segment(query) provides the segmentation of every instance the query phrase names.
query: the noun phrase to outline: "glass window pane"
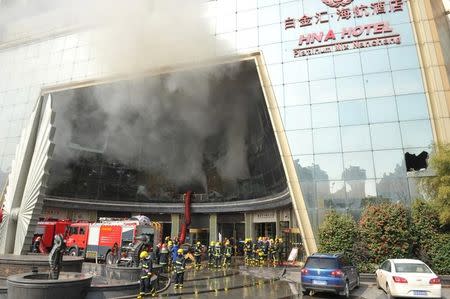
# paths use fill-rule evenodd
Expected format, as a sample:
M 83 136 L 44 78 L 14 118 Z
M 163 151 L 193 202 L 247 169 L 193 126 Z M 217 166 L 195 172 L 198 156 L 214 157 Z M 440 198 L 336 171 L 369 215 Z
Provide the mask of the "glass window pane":
M 343 170 L 342 158 L 342 154 L 325 154 L 321 155 L 315 155 L 315 180 L 338 180 L 341 178 Z
M 320 153 L 341 152 L 341 144 L 339 128 L 323 128 L 321 129 L 314 129 L 313 134 L 314 145 L 314 149 L 316 153 Z
M 282 65 L 280 64 L 275 64 L 271 65 L 268 65 L 267 67 L 271 83 L 274 85 L 284 84 L 283 83 L 283 72 Z
M 385 73 L 380 73 L 374 74 L 364 75 L 364 80 L 366 93 L 367 97 L 378 97 L 389 96 L 394 94 L 392 79 L 390 71 Z
M 374 150 L 381 149 L 401 148 L 401 138 L 399 124 L 395 122 L 396 123 L 387 123 L 375 124 L 371 125 L 371 131 L 373 148 Z
M 404 94 L 419 93 L 424 92 L 422 77 L 420 69 L 415 69 L 411 70 L 399 71 L 392 72 L 393 79 L 396 94 Z
M 377 180 L 377 192 L 379 197 L 387 198 L 395 202 L 401 201 L 400 202 L 405 204 L 410 202 L 409 194 L 408 183 L 406 178 L 385 178 Z
M 281 43 L 277 43 L 273 44 L 261 46 L 258 48 L 262 51 L 266 64 L 282 63 L 282 60 Z
M 228 32 L 232 32 L 236 30 L 236 14 L 232 14 L 226 15 L 219 14 L 217 17 L 216 30 L 216 34 Z
M 398 120 L 397 109 L 394 97 L 387 97 L 385 98 L 380 98 L 368 99 L 367 101 L 369 120 L 370 123 L 387 122 L 396 121 Z
M 334 72 L 334 65 L 333 60 L 331 56 L 327 57 L 326 57 L 311 59 L 308 60 L 309 72 L 309 79 L 312 80 L 318 80 L 331 78 L 335 77 Z
M 417 54 L 416 46 L 404 46 L 402 47 L 395 47 L 389 48 L 389 57 L 392 70 L 399 70 L 406 69 L 419 68 L 420 66 Z
M 259 45 L 263 45 L 275 43 L 279 43 L 281 40 L 281 35 L 280 24 L 274 24 L 276 25 L 260 26 L 258 32 L 259 30 Z M 281 51 L 281 46 L 280 48 L 280 53 Z
M 300 181 L 313 181 L 314 177 L 314 160 L 312 155 L 307 155 L 303 156 L 293 156 L 294 163 L 297 173 L 299 177 Z
M 371 150 L 370 130 L 368 125 L 363 125 L 361 126 L 351 126 L 341 127 L 342 137 L 342 141 L 343 151 L 352 151 Z
M 403 144 L 404 148 L 413 147 L 426 147 L 430 146 L 433 142 L 433 138 L 431 125 L 429 120 L 419 120 L 417 121 L 401 122 L 400 125 L 402 134 Z
M 306 82 L 302 83 L 288 84 L 285 85 L 285 106 L 291 106 L 308 104 L 310 103 L 309 96 L 310 98 L 309 91 L 309 84 Z
M 314 128 L 338 126 L 339 125 L 339 121 L 337 103 L 328 103 L 326 104 L 318 104 L 312 105 L 312 123 Z
M 391 150 L 387 151 L 373 151 L 374 158 L 375 172 L 377 178 L 382 178 L 388 176 L 392 176 L 397 177 L 401 176 L 406 176 L 406 170 L 404 162 L 404 156 L 402 150 Z
M 351 209 L 355 209 L 362 208 L 364 198 L 372 197 L 376 197 L 376 180 L 352 180 L 345 182 L 346 187 L 348 204 Z
M 269 7 L 259 8 L 258 11 L 258 22 L 261 27 L 261 25 L 278 24 L 278 29 L 282 28 L 279 26 L 280 20 L 280 11 L 279 6 L 267 6 Z
M 310 130 L 299 130 L 295 131 L 286 131 L 286 135 L 290 146 L 291 154 L 294 155 L 299 155 L 312 154 L 313 152 L 312 135 L 312 131 Z
M 373 73 L 384 72 L 390 71 L 389 57 L 387 49 L 378 49 L 376 50 L 365 50 L 361 52 L 362 67 L 365 74 L 369 73 Z
M 302 105 L 304 106 L 286 107 L 285 110 L 286 120 L 286 124 L 285 129 L 288 130 L 304 129 L 311 128 L 311 109 L 309 105 Z
M 274 92 L 277 103 L 278 106 L 280 107 L 284 106 L 284 87 L 281 85 L 274 85 L 276 86 L 272 86 L 272 88 Z
M 284 68 L 284 79 L 285 83 L 291 83 L 308 81 L 307 62 L 305 61 L 297 60 L 297 61 L 285 63 L 283 66 Z
M 339 101 L 344 101 L 349 100 L 360 99 L 365 98 L 365 93 L 363 79 L 362 75 L 353 77 L 337 78 L 336 84 L 338 87 L 337 89 Z
M 355 152 L 351 153 L 344 153 L 344 171 L 342 179 L 347 180 L 359 180 L 369 178 L 375 178 L 375 176 L 372 152 Z
M 336 101 L 336 83 L 334 79 L 328 79 L 330 80 L 312 81 L 310 83 L 310 88 L 311 102 L 314 103 L 320 103 L 327 102 Z
M 396 25 L 395 27 L 397 34 L 398 32 L 401 36 L 401 42 L 403 46 L 408 45 L 413 45 L 416 43 L 412 28 L 411 23 L 406 23 L 404 24 Z
M 319 204 L 319 206 L 323 206 L 326 209 L 345 209 L 347 206 L 345 187 L 345 183 L 342 181 L 322 181 L 316 183 L 317 192 L 317 196 L 318 200 L 324 202 Z
M 409 120 L 425 119 L 429 118 L 427 101 L 425 95 L 426 94 L 412 94 L 408 95 L 402 96 L 397 96 L 397 102 L 399 117 L 400 121 Z
M 364 100 L 359 100 L 357 101 L 353 101 L 339 102 L 339 110 L 340 122 L 342 126 L 348 125 L 367 124 L 368 122 L 366 103 Z
M 348 54 L 334 55 L 334 57 L 336 77 L 342 77 L 360 75 L 362 71 L 361 69 L 360 56 L 358 52 L 350 54 Z
M 237 48 L 239 49 L 243 49 L 253 47 L 257 47 L 258 45 L 258 33 L 256 28 L 252 28 L 254 29 L 250 29 L 237 31 Z

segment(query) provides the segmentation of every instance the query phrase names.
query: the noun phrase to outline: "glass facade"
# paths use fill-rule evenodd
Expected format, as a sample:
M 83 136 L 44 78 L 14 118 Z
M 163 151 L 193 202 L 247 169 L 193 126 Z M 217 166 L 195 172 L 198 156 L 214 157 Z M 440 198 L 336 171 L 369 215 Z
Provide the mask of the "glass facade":
M 433 140 L 432 130 L 408 4 L 403 5 L 403 11 L 337 21 L 336 10 L 325 6 L 321 0 L 219 0 L 206 2 L 206 13 L 212 33 L 220 40 L 228 42 L 230 54 L 262 50 L 291 150 L 313 225 L 316 229 L 326 210 L 332 208 L 358 215 L 366 202 L 375 196 L 408 203 L 416 196 L 414 178 L 407 176 L 404 157 L 405 152 L 418 153 L 429 148 Z M 97 78 L 106 76 L 92 45 L 91 33 L 87 31 L 69 34 L 15 47 L 0 50 L 0 118 L 2 122 L 0 129 L 0 179 L 3 183 L 10 167 L 21 131 L 43 86 Z M 294 58 L 293 51 L 298 45 L 299 35 L 313 32 L 387 21 L 401 36 L 401 44 L 357 49 L 298 58 Z M 330 22 L 293 30 L 286 30 L 284 21 L 288 18 L 297 18 L 323 11 L 329 12 Z M 367 0 L 354 0 L 351 5 L 367 4 Z

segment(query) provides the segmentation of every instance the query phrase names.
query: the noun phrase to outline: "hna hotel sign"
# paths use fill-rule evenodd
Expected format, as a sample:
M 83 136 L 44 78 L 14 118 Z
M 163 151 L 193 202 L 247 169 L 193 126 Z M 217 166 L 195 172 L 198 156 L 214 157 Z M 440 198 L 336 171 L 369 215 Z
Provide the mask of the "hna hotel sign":
M 344 27 L 341 31 L 337 32 L 332 28 L 326 32 L 322 31 L 304 34 L 300 35 L 298 42 L 299 47 L 292 50 L 295 58 L 320 54 L 362 48 L 382 46 L 401 43 L 400 34 L 396 33 L 387 21 L 383 22 L 371 23 L 350 27 Z M 318 12 L 313 16 L 305 15 L 297 19 L 289 17 L 284 21 L 285 30 L 292 30 L 296 28 L 305 28 L 319 24 L 327 23 L 334 17 L 337 21 L 355 19 L 360 19 L 375 15 L 383 15 L 403 11 L 405 3 L 404 0 L 378 0 L 371 3 L 351 6 L 353 0 L 322 0 L 323 3 L 332 8 L 336 9 L 335 14 L 330 14 L 326 11 Z

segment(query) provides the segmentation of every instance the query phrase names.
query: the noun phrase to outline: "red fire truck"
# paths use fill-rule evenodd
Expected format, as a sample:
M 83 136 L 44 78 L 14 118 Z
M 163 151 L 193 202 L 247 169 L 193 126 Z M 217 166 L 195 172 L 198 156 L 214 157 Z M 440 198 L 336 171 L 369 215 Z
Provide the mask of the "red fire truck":
M 61 234 L 65 235 L 67 228 L 73 223 L 69 220 L 46 219 L 46 220 L 38 222 L 37 226 L 36 231 L 33 238 L 31 252 L 46 253 L 50 252 L 53 246 L 54 236 L 57 234 Z
M 152 222 L 146 216 L 137 216 L 127 220 L 100 219 L 99 223 L 73 223 L 69 226 L 65 240 L 69 254 L 77 256 L 83 256 L 88 259 L 104 260 L 108 263 L 114 263 L 119 261 L 121 251 L 126 248 L 134 248 L 129 244 L 135 244 L 143 235 L 151 246 L 155 246 L 161 240 L 161 228 L 159 224 Z

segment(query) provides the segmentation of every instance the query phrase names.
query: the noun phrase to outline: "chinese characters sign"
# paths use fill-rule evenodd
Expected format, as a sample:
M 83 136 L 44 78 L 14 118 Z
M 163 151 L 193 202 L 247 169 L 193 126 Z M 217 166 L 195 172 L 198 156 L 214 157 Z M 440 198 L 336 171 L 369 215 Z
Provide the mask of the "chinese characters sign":
M 395 33 L 393 29 L 388 22 L 378 22 L 350 27 L 345 27 L 338 31 L 331 29 L 327 32 L 318 32 L 300 35 L 298 43 L 299 47 L 293 50 L 294 57 L 300 57 L 353 49 L 388 45 L 401 43 L 400 34 Z M 380 0 L 367 4 L 361 4 L 350 7 L 348 7 L 354 0 L 321 0 L 327 5 L 336 9 L 336 14 L 330 14 L 326 11 L 318 12 L 314 15 L 305 15 L 295 19 L 290 17 L 285 20 L 284 24 L 285 30 L 293 30 L 297 28 L 303 28 L 329 22 L 332 17 L 338 21 L 345 20 L 349 20 L 353 18 L 363 18 L 375 15 L 381 15 L 403 11 L 405 3 L 404 0 L 390 0 L 388 1 Z

